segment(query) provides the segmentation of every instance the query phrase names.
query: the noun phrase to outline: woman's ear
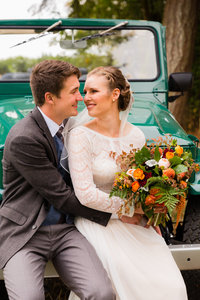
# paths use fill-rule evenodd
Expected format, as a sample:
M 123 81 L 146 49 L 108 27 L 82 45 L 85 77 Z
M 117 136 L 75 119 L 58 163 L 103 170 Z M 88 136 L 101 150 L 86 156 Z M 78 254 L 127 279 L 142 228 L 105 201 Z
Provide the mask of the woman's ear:
M 119 97 L 120 95 L 120 90 L 117 88 L 115 88 L 112 92 L 112 99 L 116 101 Z
M 117 101 L 120 95 L 120 89 L 116 88 L 112 91 L 112 96 L 113 102 Z

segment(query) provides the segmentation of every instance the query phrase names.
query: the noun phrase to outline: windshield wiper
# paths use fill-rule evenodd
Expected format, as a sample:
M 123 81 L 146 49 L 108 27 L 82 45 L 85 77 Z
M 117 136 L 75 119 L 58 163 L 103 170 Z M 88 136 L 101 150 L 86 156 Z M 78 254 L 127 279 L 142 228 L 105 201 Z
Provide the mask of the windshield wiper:
M 61 48 L 66 49 L 84 48 L 87 46 L 87 42 L 85 41 L 96 38 L 101 37 L 112 35 L 115 33 L 111 32 L 109 31 L 111 31 L 118 28 L 123 26 L 129 23 L 127 22 L 129 21 L 125 21 L 112 27 L 108 29 L 98 33 L 97 34 L 89 35 L 77 40 L 74 40 L 74 35 L 72 31 L 72 40 L 61 40 L 60 43 Z
M 34 40 L 42 37 L 45 36 L 50 33 L 49 31 L 54 28 L 63 23 L 62 22 L 60 19 L 59 21 L 58 21 L 47 28 L 39 34 L 36 36 L 30 38 L 14 45 L 9 48 L 11 48 L 27 43 Z
M 98 37 L 107 36 L 105 35 L 110 35 L 113 33 L 108 33 L 111 31 L 115 29 L 123 26 L 127 24 L 128 22 L 129 21 L 125 21 L 106 30 L 98 33 L 97 34 L 89 35 L 80 39 L 74 41 L 74 43 L 91 39 Z

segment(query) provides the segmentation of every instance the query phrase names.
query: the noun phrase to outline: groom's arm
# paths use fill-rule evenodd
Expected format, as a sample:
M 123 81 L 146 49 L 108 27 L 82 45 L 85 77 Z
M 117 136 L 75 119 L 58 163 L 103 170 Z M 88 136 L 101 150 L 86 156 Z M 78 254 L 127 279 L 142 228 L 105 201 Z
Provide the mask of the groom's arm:
M 69 213 L 75 216 L 81 216 L 102 225 L 106 226 L 110 218 L 111 214 L 92 209 L 82 205 L 76 197 L 72 188 L 65 183 L 60 173 L 47 156 L 45 147 L 38 141 L 30 137 L 20 136 L 22 137 L 16 137 L 12 142 L 10 148 L 12 155 L 12 163 L 16 169 L 25 179 L 34 190 L 35 190 L 45 199 L 59 211 L 63 213 Z

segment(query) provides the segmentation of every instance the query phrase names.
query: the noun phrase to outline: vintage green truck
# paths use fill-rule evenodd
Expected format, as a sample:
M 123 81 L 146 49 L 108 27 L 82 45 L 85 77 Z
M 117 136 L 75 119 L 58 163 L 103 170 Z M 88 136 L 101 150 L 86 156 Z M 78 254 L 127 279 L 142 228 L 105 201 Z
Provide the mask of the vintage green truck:
M 168 78 L 165 39 L 165 28 L 158 22 L 104 19 L 29 19 L 25 20 L 0 20 L 0 42 L 1 46 L 0 57 L 0 202 L 3 194 L 2 171 L 2 166 L 1 162 L 3 155 L 5 139 L 11 127 L 22 118 L 27 115 L 34 105 L 29 83 L 31 68 L 39 61 L 49 58 L 67 60 L 80 68 L 82 72 L 80 88 L 82 92 L 87 72 L 98 65 L 113 65 L 120 68 L 129 81 L 133 92 L 135 101 L 129 116 L 129 121 L 141 128 L 148 140 L 169 134 L 177 140 L 179 145 L 190 150 L 196 163 L 200 162 L 200 155 L 198 147 L 198 139 L 192 135 L 188 135 L 178 123 L 168 109 L 168 102 L 173 101 L 177 98 L 169 95 L 169 91 L 175 91 L 181 94 L 190 88 L 192 83 L 192 75 L 188 73 L 173 73 Z M 200 174 L 198 173 L 193 176 L 188 197 L 188 203 L 183 220 L 174 236 L 170 225 L 165 229 L 164 234 L 173 255 L 180 269 L 185 270 L 200 269 Z M 55 272 L 49 264 L 46 276 L 54 276 Z M 81 103 L 79 110 L 84 107 Z M 3 274 L 0 273 L 0 280 Z

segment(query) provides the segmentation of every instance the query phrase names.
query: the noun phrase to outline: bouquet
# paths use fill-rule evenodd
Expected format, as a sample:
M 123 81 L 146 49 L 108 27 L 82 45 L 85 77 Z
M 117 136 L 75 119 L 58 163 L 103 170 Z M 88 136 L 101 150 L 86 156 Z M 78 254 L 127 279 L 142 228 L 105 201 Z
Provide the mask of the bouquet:
M 177 140 L 173 139 L 166 135 L 164 139 L 160 137 L 148 146 L 146 142 L 142 149 L 134 149 L 132 144 L 130 145 L 131 149 L 129 153 L 122 151 L 122 154 L 117 156 L 115 152 L 111 152 L 110 155 L 115 159 L 118 166 L 120 166 L 121 171 L 116 174 L 113 186 L 109 196 L 117 196 L 125 200 L 118 213 L 119 217 L 123 214 L 128 214 L 136 207 L 140 205 L 148 219 L 148 225 L 152 225 L 156 226 L 160 224 L 165 226 L 170 217 L 175 216 L 175 228 L 177 227 L 182 213 L 185 209 L 187 192 L 189 187 L 189 180 L 193 171 L 199 171 L 199 165 L 194 162 L 191 152 L 184 150 L 181 146 L 177 145 Z

